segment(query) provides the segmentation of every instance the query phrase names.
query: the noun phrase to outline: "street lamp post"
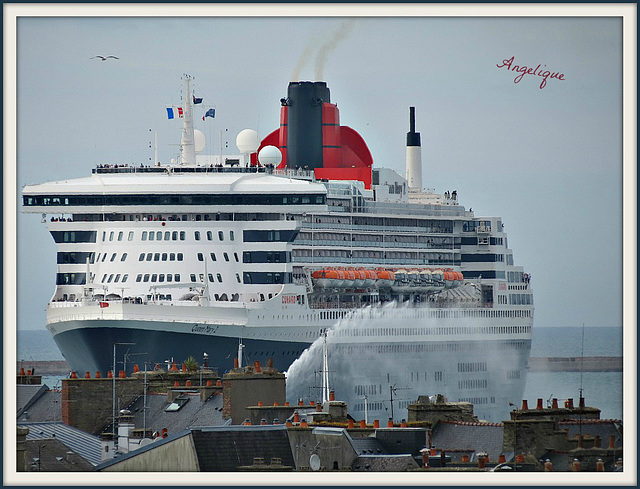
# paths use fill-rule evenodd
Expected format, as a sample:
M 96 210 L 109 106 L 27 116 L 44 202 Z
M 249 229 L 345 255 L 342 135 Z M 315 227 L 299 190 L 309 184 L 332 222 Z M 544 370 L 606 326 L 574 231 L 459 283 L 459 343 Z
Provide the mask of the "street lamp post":
M 517 469 L 517 457 L 516 453 L 517 447 L 517 406 L 511 402 L 510 401 L 509 406 L 513 407 L 512 411 L 514 415 L 513 417 L 514 427 L 514 451 L 513 455 L 514 463 L 514 471 L 518 470 Z

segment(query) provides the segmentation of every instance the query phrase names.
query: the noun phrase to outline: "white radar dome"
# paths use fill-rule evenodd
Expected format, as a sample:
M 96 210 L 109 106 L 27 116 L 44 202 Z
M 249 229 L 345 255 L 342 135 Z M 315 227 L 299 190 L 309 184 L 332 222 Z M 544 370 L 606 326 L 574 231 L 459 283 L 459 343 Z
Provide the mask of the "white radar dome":
M 245 129 L 238 134 L 236 138 L 236 145 L 241 152 L 246 154 L 250 154 L 256 152 L 259 146 L 259 142 L 257 132 L 253 130 L 249 129 Z
M 201 153 L 205 148 L 206 143 L 206 139 L 205 134 L 201 131 L 197 129 L 194 129 L 194 133 L 195 151 L 197 153 Z
M 279 148 L 269 145 L 264 147 L 259 151 L 258 156 L 258 160 L 261 165 L 265 166 L 270 164 L 276 167 L 281 163 L 282 159 L 282 154 Z

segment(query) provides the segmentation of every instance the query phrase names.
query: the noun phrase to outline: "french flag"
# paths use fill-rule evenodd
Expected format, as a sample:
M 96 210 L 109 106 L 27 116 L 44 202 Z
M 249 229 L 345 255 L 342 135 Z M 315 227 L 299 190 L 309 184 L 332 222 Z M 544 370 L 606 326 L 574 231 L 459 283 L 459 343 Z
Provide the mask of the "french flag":
M 183 109 L 180 107 L 166 107 L 167 112 L 168 116 L 168 119 L 181 118 L 183 117 Z

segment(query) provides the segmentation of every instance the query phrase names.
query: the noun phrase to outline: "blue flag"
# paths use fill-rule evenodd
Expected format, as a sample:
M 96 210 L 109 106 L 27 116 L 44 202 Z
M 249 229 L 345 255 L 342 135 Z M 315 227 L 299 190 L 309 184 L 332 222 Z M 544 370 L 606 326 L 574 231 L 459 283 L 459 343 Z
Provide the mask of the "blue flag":
M 193 102 L 194 104 L 198 104 L 202 103 L 203 99 L 204 98 L 199 98 L 195 97 L 195 94 L 193 97 Z
M 204 121 L 206 116 L 207 117 L 215 118 L 215 109 L 213 108 L 209 108 L 203 117 L 203 121 Z

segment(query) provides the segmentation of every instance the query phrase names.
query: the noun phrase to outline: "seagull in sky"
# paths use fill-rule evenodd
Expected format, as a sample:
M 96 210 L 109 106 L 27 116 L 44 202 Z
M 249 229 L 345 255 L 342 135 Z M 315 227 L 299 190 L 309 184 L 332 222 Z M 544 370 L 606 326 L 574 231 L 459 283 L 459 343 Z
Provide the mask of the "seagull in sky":
M 100 58 L 102 62 L 103 61 L 106 61 L 106 59 L 111 58 L 115 59 L 119 59 L 118 57 L 114 56 L 102 56 L 98 55 L 91 58 L 89 59 Z

